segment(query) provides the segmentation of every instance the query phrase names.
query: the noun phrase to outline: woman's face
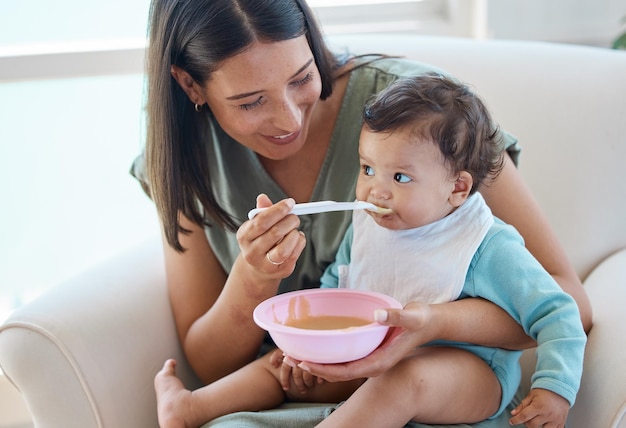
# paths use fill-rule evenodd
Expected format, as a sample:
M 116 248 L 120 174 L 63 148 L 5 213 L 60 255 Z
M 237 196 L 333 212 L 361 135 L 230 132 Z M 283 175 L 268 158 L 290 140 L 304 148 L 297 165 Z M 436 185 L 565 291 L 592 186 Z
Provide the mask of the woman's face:
M 357 199 L 367 201 L 379 206 L 392 209 L 393 213 L 383 215 L 368 211 L 378 224 L 389 229 L 399 230 L 419 227 L 431 223 L 444 217 L 453 211 L 458 205 L 458 199 L 454 196 L 456 180 L 452 178 L 437 145 L 431 141 L 419 139 L 408 130 L 401 130 L 391 133 L 374 133 L 364 128 L 361 132 L 359 150 L 361 170 L 357 183 L 356 192 Z
M 203 95 L 214 116 L 225 132 L 238 142 L 264 157 L 275 160 L 287 158 L 300 150 L 306 139 L 313 109 L 319 99 L 322 85 L 319 73 L 305 36 L 278 42 L 255 42 L 246 50 L 224 61 L 213 74 L 202 89 Z

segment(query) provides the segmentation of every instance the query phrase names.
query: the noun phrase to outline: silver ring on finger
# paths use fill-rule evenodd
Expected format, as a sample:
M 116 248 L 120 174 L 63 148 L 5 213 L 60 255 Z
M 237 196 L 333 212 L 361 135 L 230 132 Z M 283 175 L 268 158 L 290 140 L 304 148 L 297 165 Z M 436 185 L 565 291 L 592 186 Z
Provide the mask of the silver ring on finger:
M 273 260 L 272 259 L 270 256 L 269 250 L 266 254 L 266 259 L 273 265 L 278 266 L 283 264 L 284 262 L 285 261 L 279 262 L 277 262 Z

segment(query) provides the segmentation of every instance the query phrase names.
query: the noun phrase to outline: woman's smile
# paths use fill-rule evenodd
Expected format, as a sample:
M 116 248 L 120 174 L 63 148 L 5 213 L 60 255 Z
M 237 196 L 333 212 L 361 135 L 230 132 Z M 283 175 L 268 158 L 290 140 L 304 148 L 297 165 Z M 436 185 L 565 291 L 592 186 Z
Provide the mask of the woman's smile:
M 300 131 L 299 130 L 295 132 L 291 132 L 283 135 L 265 136 L 271 143 L 278 145 L 287 145 L 291 143 L 297 139 L 300 135 Z

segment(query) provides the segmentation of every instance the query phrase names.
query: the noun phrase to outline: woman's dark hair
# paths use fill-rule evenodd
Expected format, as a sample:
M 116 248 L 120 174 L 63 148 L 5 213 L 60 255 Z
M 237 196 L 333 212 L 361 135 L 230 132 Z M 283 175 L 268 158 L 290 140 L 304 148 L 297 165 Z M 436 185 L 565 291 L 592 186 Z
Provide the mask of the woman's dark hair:
M 373 132 L 389 133 L 409 128 L 412 134 L 420 138 L 437 144 L 453 176 L 464 170 L 472 175 L 473 184 L 470 194 L 474 193 L 479 185 L 488 177 L 495 178 L 503 168 L 503 139 L 498 127 L 494 124 L 488 111 L 481 99 L 465 85 L 448 77 L 439 74 L 429 73 L 424 75 L 397 80 L 370 100 L 364 110 L 364 125 Z
M 332 94 L 334 72 L 337 67 L 336 60 L 325 44 L 312 12 L 303 0 L 153 0 L 150 8 L 149 29 L 149 46 L 147 50 L 147 120 L 146 167 L 149 192 L 158 210 L 168 244 L 178 251 L 184 251 L 179 240 L 179 233 L 189 233 L 180 224 L 179 217 L 181 213 L 199 226 L 206 223 L 203 212 L 220 226 L 233 230 L 238 226 L 233 218 L 220 207 L 208 181 L 209 177 L 206 152 L 206 142 L 202 141 L 209 126 L 208 114 L 198 114 L 186 94 L 170 74 L 171 66 L 175 65 L 186 71 L 200 85 L 204 84 L 223 61 L 241 52 L 255 41 L 283 41 L 305 35 L 321 76 L 321 100 Z

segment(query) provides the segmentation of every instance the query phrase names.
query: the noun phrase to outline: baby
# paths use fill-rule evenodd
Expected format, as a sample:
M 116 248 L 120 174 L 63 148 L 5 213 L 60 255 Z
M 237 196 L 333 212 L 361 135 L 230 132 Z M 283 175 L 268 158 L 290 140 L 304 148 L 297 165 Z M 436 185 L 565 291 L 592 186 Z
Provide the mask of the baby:
M 563 426 L 579 387 L 586 338 L 576 304 L 530 254 L 515 229 L 495 218 L 477 190 L 500 172 L 503 163 L 500 136 L 481 100 L 464 85 L 444 76 L 431 74 L 396 81 L 366 105 L 359 149 L 361 168 L 356 190 L 357 198 L 391 210 L 390 214 L 356 211 L 335 259 L 322 277 L 322 286 L 373 290 L 389 294 L 408 307 L 415 302 L 434 304 L 467 297 L 479 297 L 490 300 L 508 312 L 538 344 L 538 361 L 530 393 L 514 411 L 511 423 Z M 196 391 L 187 391 L 175 374 L 173 360 L 169 360 L 155 379 L 161 428 L 198 426 L 219 416 L 236 411 L 270 409 L 286 401 L 345 402 L 318 425 L 324 427 L 404 426 L 408 422 L 435 424 L 473 423 L 499 416 L 512 400 L 520 381 L 519 352 L 464 343 L 436 342 L 413 349 L 393 367 L 377 377 L 334 383 L 305 381 L 276 362 L 276 353 L 266 355 L 230 375 Z M 287 357 L 286 365 L 299 364 Z M 304 361 L 299 368 L 308 369 Z

